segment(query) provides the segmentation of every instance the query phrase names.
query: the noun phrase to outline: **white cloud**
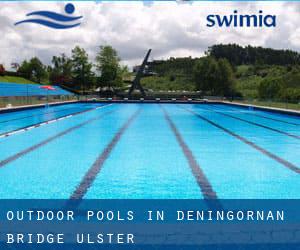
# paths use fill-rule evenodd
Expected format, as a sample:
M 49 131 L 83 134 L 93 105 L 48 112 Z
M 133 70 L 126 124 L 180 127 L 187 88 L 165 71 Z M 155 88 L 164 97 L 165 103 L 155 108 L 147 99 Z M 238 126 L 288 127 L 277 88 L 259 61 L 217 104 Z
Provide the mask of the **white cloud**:
M 78 28 L 66 30 L 55 30 L 32 24 L 14 26 L 15 22 L 24 19 L 27 13 L 36 10 L 49 10 L 63 13 L 65 3 L 37 2 L 16 3 L 12 2 L 0 2 L 0 31 L 2 35 L 0 42 L 0 63 L 4 63 L 8 68 L 11 62 L 19 62 L 34 56 L 40 57 L 44 63 L 50 63 L 52 55 L 63 53 L 70 55 L 71 50 L 75 45 L 79 45 L 87 50 L 91 58 L 94 58 L 99 45 L 110 44 L 118 50 L 123 61 L 131 65 L 139 63 L 148 48 L 153 48 L 152 58 L 157 59 L 166 58 L 172 56 L 199 56 L 203 55 L 208 46 L 218 43 L 238 43 L 243 45 L 247 44 L 278 48 L 288 48 L 300 51 L 299 18 L 299 3 L 293 3 L 268 2 L 264 3 L 197 2 L 182 4 L 178 4 L 174 2 L 152 2 L 147 4 L 140 2 L 102 2 L 98 3 L 92 2 L 82 2 L 76 3 L 76 15 L 83 15 L 82 25 Z M 206 15 L 211 14 L 232 14 L 233 10 L 237 10 L 241 13 L 257 13 L 260 9 L 266 14 L 277 14 L 277 28 L 206 28 Z

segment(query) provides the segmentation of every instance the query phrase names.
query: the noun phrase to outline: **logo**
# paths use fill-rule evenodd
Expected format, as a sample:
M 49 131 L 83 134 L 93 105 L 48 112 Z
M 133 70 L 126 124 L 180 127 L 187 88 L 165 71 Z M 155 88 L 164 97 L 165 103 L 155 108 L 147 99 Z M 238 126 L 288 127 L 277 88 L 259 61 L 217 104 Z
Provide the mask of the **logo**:
M 265 15 L 262 10 L 259 10 L 258 14 L 241 14 L 236 10 L 234 10 L 232 14 L 228 15 L 218 15 L 212 14 L 207 16 L 207 27 L 212 27 L 216 26 L 221 27 L 276 27 L 276 16 L 274 15 Z
M 73 12 L 74 14 L 75 9 L 74 5 L 70 3 L 69 3 L 65 6 L 64 11 L 65 9 L 65 14 L 55 13 L 57 12 L 45 11 L 37 11 L 29 13 L 25 16 L 29 17 L 33 17 L 33 18 L 20 21 L 14 24 L 17 25 L 29 23 L 33 23 L 55 29 L 67 29 L 76 27 L 80 25 L 81 23 L 77 21 L 83 17 L 81 16 L 72 16 Z

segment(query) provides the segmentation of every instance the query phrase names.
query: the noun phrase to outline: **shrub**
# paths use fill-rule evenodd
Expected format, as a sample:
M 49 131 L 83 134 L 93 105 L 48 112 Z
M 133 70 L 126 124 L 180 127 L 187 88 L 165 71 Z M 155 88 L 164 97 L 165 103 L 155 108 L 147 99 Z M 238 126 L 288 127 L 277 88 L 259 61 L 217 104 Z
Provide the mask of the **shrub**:
M 300 101 L 300 89 L 291 88 L 287 88 L 283 90 L 280 95 L 280 99 L 283 101 L 286 101 L 290 102 L 297 103 Z
M 268 99 L 278 97 L 283 84 L 282 85 L 282 80 L 278 78 L 274 78 L 276 79 L 266 79 L 262 81 L 261 82 L 258 88 L 258 93 L 260 98 L 264 99 Z
M 173 75 L 171 75 L 170 74 L 169 79 L 171 82 L 175 81 L 176 77 Z
M 227 59 L 221 59 L 217 60 L 212 57 L 205 57 L 197 60 L 193 69 L 194 71 L 194 80 L 196 84 L 197 89 L 202 91 L 213 95 L 226 96 L 231 96 L 233 92 L 234 82 L 234 75 L 233 70 L 230 64 Z

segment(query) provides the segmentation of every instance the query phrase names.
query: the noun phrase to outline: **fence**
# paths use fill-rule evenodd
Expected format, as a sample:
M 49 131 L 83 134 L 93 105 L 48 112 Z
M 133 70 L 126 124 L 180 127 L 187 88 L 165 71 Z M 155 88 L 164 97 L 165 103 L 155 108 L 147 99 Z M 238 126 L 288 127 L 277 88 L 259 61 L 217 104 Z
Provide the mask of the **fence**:
M 233 101 L 244 104 L 247 104 L 260 106 L 264 106 L 277 108 L 286 109 L 300 110 L 300 100 L 296 101 L 283 100 L 271 99 L 250 99 L 234 98 Z
M 17 106 L 30 105 L 46 103 L 75 100 L 78 98 L 74 94 L 61 88 L 58 86 L 54 86 L 54 90 L 41 89 L 42 85 L 36 84 L 28 84 L 6 83 L 0 83 L 0 108 L 6 107 Z

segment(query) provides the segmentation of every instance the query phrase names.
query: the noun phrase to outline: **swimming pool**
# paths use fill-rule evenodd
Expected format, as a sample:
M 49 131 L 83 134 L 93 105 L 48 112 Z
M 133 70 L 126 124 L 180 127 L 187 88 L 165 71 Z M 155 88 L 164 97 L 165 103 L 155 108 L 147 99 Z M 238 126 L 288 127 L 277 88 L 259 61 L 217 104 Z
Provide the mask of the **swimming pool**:
M 136 104 L 130 103 L 114 104 L 79 103 L 44 108 L 40 108 L 0 114 L 0 179 L 0 198 L 43 198 L 74 199 L 129 198 L 205 199 L 295 198 L 299 199 L 300 178 L 300 121 L 299 117 L 257 110 L 252 110 L 224 104 Z

